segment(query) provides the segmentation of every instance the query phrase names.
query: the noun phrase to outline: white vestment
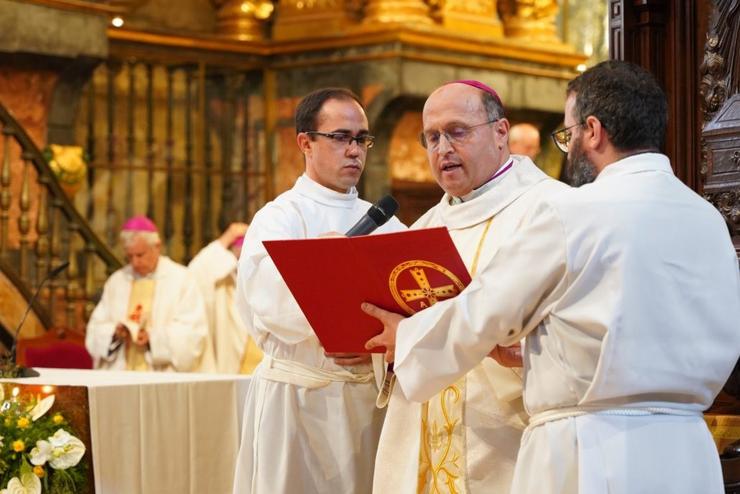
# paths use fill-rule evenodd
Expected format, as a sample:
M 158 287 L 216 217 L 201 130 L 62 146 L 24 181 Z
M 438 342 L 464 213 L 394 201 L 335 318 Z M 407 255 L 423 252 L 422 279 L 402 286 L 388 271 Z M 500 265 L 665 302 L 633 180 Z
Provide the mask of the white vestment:
M 398 386 L 394 387 L 379 444 L 374 481 L 374 493 L 414 493 L 418 492 L 459 493 L 509 493 L 516 456 L 526 417 L 522 402 L 522 371 L 502 367 L 492 359 L 486 358 L 458 381 L 433 397 L 424 405 L 406 400 Z M 548 178 L 529 158 L 516 156 L 512 168 L 482 187 L 486 190 L 465 202 L 451 205 L 451 197 L 445 194 L 440 203 L 431 209 L 414 224 L 412 228 L 446 226 L 466 266 L 473 277 L 491 261 L 502 243 L 517 233 L 522 216 L 541 199 L 567 186 Z
M 188 267 L 196 280 L 203 295 L 209 323 L 209 345 L 213 350 L 215 358 L 215 370 L 222 373 L 239 373 L 245 353 L 253 344 L 245 326 L 236 308 L 235 298 L 237 257 L 217 239 L 207 245 L 191 261 Z
M 263 240 L 313 238 L 330 231 L 346 232 L 368 211 L 371 203 L 358 199 L 356 190 L 344 194 L 327 189 L 303 175 L 297 181 L 294 187 L 269 203 L 255 215 L 247 233 L 239 262 L 237 286 L 237 305 L 250 333 L 264 353 L 264 359 L 256 369 L 246 397 L 243 432 L 235 477 L 234 494 L 350 493 L 359 494 L 371 492 L 374 460 L 384 412 L 375 407 L 377 388 L 371 364 L 348 368 L 339 366 L 326 356 L 316 336 L 262 245 Z M 379 232 L 397 231 L 406 228 L 393 217 Z M 315 280 L 317 289 L 321 289 L 321 280 Z
M 155 289 L 151 315 L 145 325 L 148 332 L 150 349 L 145 356 L 149 370 L 166 371 L 197 371 L 203 363 L 208 331 L 204 304 L 196 283 L 187 269 L 164 256 L 160 256 L 155 270 L 150 276 L 154 279 Z M 92 314 L 87 326 L 86 337 L 86 348 L 93 358 L 97 369 L 125 370 L 127 365 L 124 347 L 108 355 L 117 323 L 126 321 L 131 286 L 134 280 L 134 272 L 129 264 L 112 274 L 105 284 L 101 299 Z
M 665 155 L 646 153 L 629 157 L 607 166 L 593 183 L 546 198 L 523 222 L 518 234 L 500 247 L 496 257 L 458 297 L 437 304 L 398 325 L 395 373 L 406 397 L 423 402 L 476 366 L 496 344 L 510 345 L 526 335 L 524 401 L 531 418 L 523 437 L 512 485 L 513 494 L 655 494 L 719 494 L 724 492 L 717 450 L 700 412 L 710 406 L 740 355 L 740 278 L 737 259 L 724 222 L 717 210 L 677 180 Z

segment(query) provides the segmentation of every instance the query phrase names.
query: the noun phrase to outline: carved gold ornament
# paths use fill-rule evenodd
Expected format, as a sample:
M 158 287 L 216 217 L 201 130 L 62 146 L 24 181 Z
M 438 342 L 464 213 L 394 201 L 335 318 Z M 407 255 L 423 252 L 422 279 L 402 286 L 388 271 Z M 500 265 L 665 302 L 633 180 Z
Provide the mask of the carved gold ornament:
M 556 41 L 557 37 L 555 21 L 559 8 L 557 0 L 499 0 L 499 9 L 502 15 L 506 37 L 525 38 L 540 41 Z
M 79 146 L 67 146 L 51 144 L 44 153 L 47 162 L 65 191 L 71 196 L 77 191 L 84 181 L 87 174 L 87 165 L 84 150 Z
M 217 21 L 219 31 L 224 35 L 241 40 L 250 40 L 265 39 L 265 23 L 271 16 L 274 10 L 274 2 L 267 0 L 210 0 L 217 8 Z
M 423 0 L 367 0 L 365 8 L 365 17 L 363 21 L 364 24 L 377 24 L 392 23 L 416 25 L 423 24 L 431 25 L 433 21 L 430 15 L 430 8 L 428 3 Z

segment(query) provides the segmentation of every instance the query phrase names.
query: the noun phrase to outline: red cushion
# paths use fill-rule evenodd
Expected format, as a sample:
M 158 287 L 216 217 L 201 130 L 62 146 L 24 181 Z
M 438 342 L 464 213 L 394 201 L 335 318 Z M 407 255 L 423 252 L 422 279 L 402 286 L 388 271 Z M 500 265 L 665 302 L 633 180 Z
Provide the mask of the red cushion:
M 63 368 L 82 369 L 92 369 L 93 365 L 92 359 L 83 345 L 65 341 L 58 341 L 51 345 L 42 347 L 30 347 L 25 348 L 25 365 L 31 367 Z

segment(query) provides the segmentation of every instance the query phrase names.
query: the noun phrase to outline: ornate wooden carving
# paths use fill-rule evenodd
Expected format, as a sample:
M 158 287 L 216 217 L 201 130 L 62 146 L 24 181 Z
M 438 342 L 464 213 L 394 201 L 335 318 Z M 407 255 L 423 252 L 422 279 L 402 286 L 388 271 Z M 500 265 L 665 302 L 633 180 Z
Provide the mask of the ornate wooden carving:
M 9 213 L 11 202 L 10 183 L 11 185 L 11 169 L 10 146 L 12 131 L 9 127 L 3 126 L 2 133 L 4 137 L 3 148 L 3 157 L 0 170 L 0 257 L 5 257 L 7 253 L 9 237 L 8 232 Z
M 719 42 L 719 38 L 715 31 L 708 33 L 703 62 L 700 67 L 700 91 L 702 98 L 702 112 L 704 122 L 708 122 L 724 103 L 727 97 L 727 82 L 725 76 L 725 58 L 718 53 Z M 705 171 L 701 174 L 705 175 Z
M 727 67 L 728 87 L 731 95 L 740 92 L 740 0 L 716 0 L 716 22 L 714 27 L 719 39 L 719 45 L 718 49 L 720 54 L 726 62 Z
M 729 98 L 711 121 L 707 123 L 702 134 L 706 144 L 706 176 L 704 189 L 706 198 L 716 206 L 726 219 L 738 251 L 740 254 L 740 92 Z
M 702 110 L 704 125 L 702 133 L 702 163 L 701 170 L 704 181 L 704 196 L 717 207 L 727 221 L 737 250 L 740 255 L 740 53 L 740 0 L 716 0 L 704 51 L 704 58 L 700 68 L 701 81 L 700 85 Z

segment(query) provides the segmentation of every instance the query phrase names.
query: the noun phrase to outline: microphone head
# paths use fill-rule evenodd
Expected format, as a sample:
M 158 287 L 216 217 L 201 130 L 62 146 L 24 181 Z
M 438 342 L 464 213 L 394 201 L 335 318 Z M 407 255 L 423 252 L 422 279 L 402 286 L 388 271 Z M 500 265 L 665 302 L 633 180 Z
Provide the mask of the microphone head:
M 387 219 L 389 219 L 398 211 L 399 205 L 397 201 L 390 195 L 386 195 L 377 202 L 377 208 L 383 212 Z
M 398 208 L 398 203 L 392 196 L 386 195 L 368 209 L 367 216 L 379 227 L 386 223 L 394 214 Z

